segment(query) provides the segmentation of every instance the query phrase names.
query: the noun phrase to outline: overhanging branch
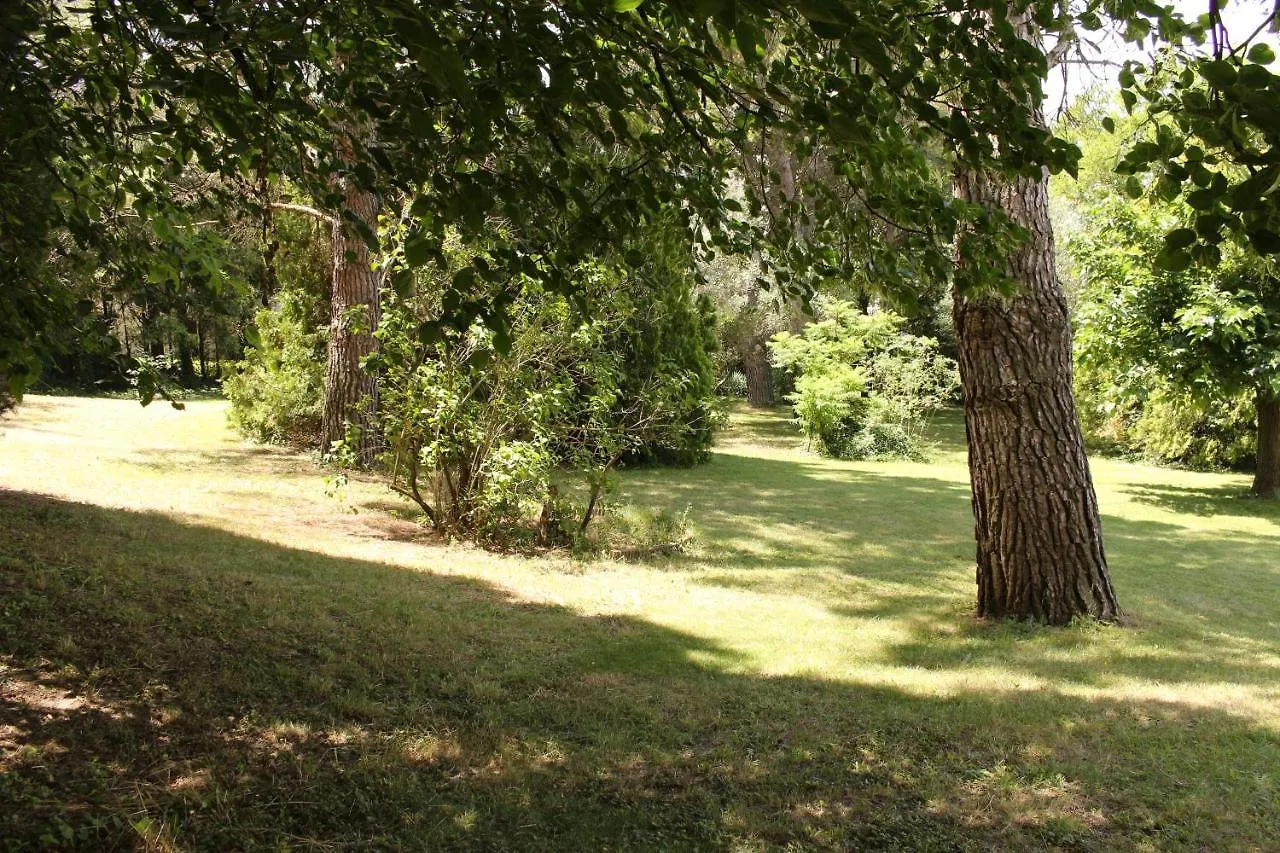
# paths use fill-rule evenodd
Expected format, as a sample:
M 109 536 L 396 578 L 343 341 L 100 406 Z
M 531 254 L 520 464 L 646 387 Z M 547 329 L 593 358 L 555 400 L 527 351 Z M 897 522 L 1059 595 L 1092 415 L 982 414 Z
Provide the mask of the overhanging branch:
M 293 203 L 277 202 L 271 202 L 269 206 L 273 209 L 289 211 L 301 213 L 326 222 L 332 225 L 337 224 L 338 220 L 336 216 L 311 206 Z

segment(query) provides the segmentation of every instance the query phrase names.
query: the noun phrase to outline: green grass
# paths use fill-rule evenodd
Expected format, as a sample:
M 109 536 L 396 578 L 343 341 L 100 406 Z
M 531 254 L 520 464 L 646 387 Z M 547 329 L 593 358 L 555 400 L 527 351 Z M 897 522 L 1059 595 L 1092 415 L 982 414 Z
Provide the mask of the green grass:
M 631 471 L 623 484 L 629 498 L 688 511 L 698 538 L 690 554 L 642 565 L 514 556 L 438 544 L 404 518 L 404 508 L 375 483 L 356 479 L 334 495 L 305 456 L 244 444 L 226 429 L 223 403 L 194 401 L 184 412 L 111 400 L 34 398 L 0 426 L 0 846 L 10 849 L 607 850 L 917 849 L 922 850 L 1272 850 L 1280 829 L 1280 508 L 1242 498 L 1248 479 L 1095 461 L 1109 556 L 1128 626 L 1051 629 L 974 622 L 971 524 L 959 420 L 940 421 L 932 464 L 848 464 L 808 456 L 780 414 L 737 412 L 711 463 L 694 469 Z

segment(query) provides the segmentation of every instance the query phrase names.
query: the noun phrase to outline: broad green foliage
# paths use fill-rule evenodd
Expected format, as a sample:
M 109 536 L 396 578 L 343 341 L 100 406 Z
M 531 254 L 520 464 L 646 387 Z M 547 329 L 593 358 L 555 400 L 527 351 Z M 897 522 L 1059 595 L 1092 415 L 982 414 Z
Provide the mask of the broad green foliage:
M 234 425 L 251 437 L 262 442 L 310 444 L 319 433 L 323 384 L 323 339 L 308 322 L 306 302 L 295 293 L 283 291 L 279 309 L 261 309 L 255 317 L 256 334 L 252 345 L 246 348 L 243 360 L 223 383 L 223 391 L 231 402 L 231 417 Z
M 1210 56 L 1186 54 L 1174 46 L 1167 49 L 1159 62 L 1149 67 L 1129 62 L 1119 75 L 1125 104 L 1131 111 L 1140 100 L 1157 125 L 1155 134 L 1131 147 L 1120 164 L 1120 171 L 1131 176 L 1127 189 L 1133 198 L 1148 194 L 1167 202 L 1179 200 L 1192 211 L 1187 220 L 1167 232 L 1157 262 L 1175 272 L 1197 264 L 1212 268 L 1227 256 L 1227 243 L 1264 257 L 1280 254 L 1280 113 L 1275 106 L 1280 97 L 1280 76 L 1272 70 L 1276 57 L 1271 47 L 1245 38 L 1232 46 L 1220 22 L 1206 18 L 1202 21 L 1213 40 L 1213 52 Z
M 955 362 L 938 353 L 936 340 L 902 333 L 903 319 L 888 310 L 866 315 L 850 303 L 837 301 L 821 306 L 822 318 L 797 335 L 785 332 L 776 335 L 771 343 L 772 362 L 795 376 L 795 391 L 786 397 L 794 406 L 797 422 L 811 443 L 826 455 L 852 459 L 907 458 L 920 454 L 920 437 L 931 413 L 952 400 L 959 384 Z
M 1125 151 L 1162 138 L 1171 118 L 1117 114 L 1117 105 L 1086 101 L 1080 123 L 1070 131 L 1084 151 L 1079 181 L 1056 185 L 1061 200 L 1058 219 L 1066 236 L 1064 270 L 1074 282 L 1076 314 L 1076 386 L 1083 426 L 1097 440 L 1156 459 L 1203 467 L 1245 464 L 1254 455 L 1256 418 L 1253 407 L 1256 392 L 1273 389 L 1280 374 L 1280 338 L 1274 331 L 1280 299 L 1272 264 L 1236 241 L 1221 241 L 1217 266 L 1188 269 L 1171 268 L 1166 262 L 1168 234 L 1194 225 L 1200 214 L 1177 198 L 1128 199 L 1123 195 Z
M 1096 433 L 1153 457 L 1196 465 L 1235 465 L 1253 454 L 1253 398 L 1258 391 L 1280 391 L 1280 335 L 1275 331 L 1280 315 L 1280 287 L 1262 261 L 1234 247 L 1215 269 L 1177 272 L 1164 268 L 1159 260 L 1171 223 L 1188 214 L 1177 206 L 1113 200 L 1088 210 L 1085 231 L 1067 245 L 1082 284 L 1078 299 L 1077 384 L 1086 426 Z
M 485 253 L 469 275 L 493 289 L 524 274 L 563 294 L 575 291 L 579 264 L 616 251 L 648 218 L 674 209 L 703 254 L 774 245 L 765 274 L 793 295 L 848 269 L 847 257 L 870 257 L 884 280 L 939 281 L 948 277 L 953 239 L 965 223 L 999 228 L 984 212 L 953 203 L 920 145 L 1016 170 L 1069 169 L 1075 149 L 1036 127 L 1025 105 L 1039 99 L 1046 57 L 1017 33 L 1004 4 L 912 0 L 890 6 L 865 0 L 793 4 L 776 0 L 509 3 L 493 1 L 358 0 L 305 5 L 237 0 L 222 2 L 20 0 L 6 5 L 0 25 L 7 62 L 0 200 L 22 216 L 5 228 L 5 256 L 19 259 L 0 324 L 0 368 L 21 389 L 43 331 L 74 316 L 74 297 L 39 273 L 56 239 L 109 256 L 123 220 L 196 222 L 178 184 L 186 171 L 210 177 L 207 190 L 225 203 L 254 207 L 287 182 L 328 210 L 338 208 L 334 179 L 346 175 L 386 199 L 421 198 L 407 213 L 406 264 L 414 269 L 442 263 L 447 234 Z M 808 202 L 777 213 L 802 228 L 765 228 L 738 217 L 725 189 L 742 148 L 768 129 L 803 154 L 820 146 L 831 152 L 829 174 L 800 190 Z M 504 303 L 470 297 L 464 282 L 431 323 L 463 332 L 479 318 L 505 336 Z M 1073 22 L 1047 1 L 1031 8 L 1037 26 L 1066 30 Z M 1165 19 L 1161 9 L 1116 2 L 1107 8 L 1130 20 Z M 515 236 L 508 246 L 488 246 L 495 219 Z M 748 193 L 745 206 L 758 213 L 768 187 Z M 887 243 L 875 221 L 893 222 L 897 237 Z M 180 271 L 156 265 L 156 275 L 177 283 Z M 1093 7 L 1081 26 L 1101 26 Z M 872 215 L 850 216 L 850 199 Z M 852 240 L 865 252 L 835 251 Z
M 548 545 L 580 540 L 605 500 L 611 470 L 628 460 L 657 459 L 689 463 L 705 458 L 716 422 L 713 407 L 714 374 L 709 350 L 713 342 L 713 320 L 706 305 L 691 300 L 691 281 L 664 266 L 660 243 L 631 279 L 619 279 L 614 267 L 590 263 L 579 268 L 579 291 L 592 307 L 587 319 L 564 298 L 529 278 L 514 281 L 508 295 L 509 339 L 499 344 L 497 333 L 477 324 L 461 334 L 446 332 L 443 339 L 424 342 L 418 333 L 427 318 L 438 316 L 452 280 L 473 265 L 475 258 L 459 245 L 450 249 L 450 265 L 386 296 L 379 332 L 380 350 L 369 365 L 380 373 L 380 411 L 387 444 L 385 466 L 393 488 L 414 499 L 436 528 L 449 535 L 508 540 L 527 534 Z
M 222 389 L 232 403 L 231 418 L 238 428 L 257 441 L 276 443 L 314 444 L 319 437 L 324 377 L 326 327 L 330 321 L 329 296 L 332 262 L 329 229 L 308 219 L 279 214 L 274 221 L 274 274 L 279 286 L 272 309 L 259 310 L 246 336 L 251 342 L 242 360 L 223 381 Z

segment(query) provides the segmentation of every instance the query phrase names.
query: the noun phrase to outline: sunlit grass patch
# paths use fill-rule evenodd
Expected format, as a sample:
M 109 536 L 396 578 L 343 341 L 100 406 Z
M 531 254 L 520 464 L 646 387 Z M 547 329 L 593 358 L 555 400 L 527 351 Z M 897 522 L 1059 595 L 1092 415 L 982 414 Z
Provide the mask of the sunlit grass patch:
M 786 849 L 1268 849 L 1280 835 L 1280 562 L 1280 515 L 1269 505 L 1237 498 L 1247 478 L 1095 462 L 1113 575 L 1130 623 L 1121 629 L 1081 623 L 1062 630 L 975 622 L 970 508 L 958 420 L 939 420 L 931 463 L 836 463 L 809 454 L 783 414 L 739 411 L 710 464 L 689 470 L 643 469 L 623 474 L 625 497 L 687 514 L 696 538 L 685 553 L 640 563 L 497 555 L 424 537 L 375 480 L 358 477 L 335 494 L 307 456 L 245 444 L 226 430 L 220 403 L 192 402 L 185 413 L 121 401 L 36 398 L 0 426 L 0 835 L 19 849 L 171 846 L 175 849 Z

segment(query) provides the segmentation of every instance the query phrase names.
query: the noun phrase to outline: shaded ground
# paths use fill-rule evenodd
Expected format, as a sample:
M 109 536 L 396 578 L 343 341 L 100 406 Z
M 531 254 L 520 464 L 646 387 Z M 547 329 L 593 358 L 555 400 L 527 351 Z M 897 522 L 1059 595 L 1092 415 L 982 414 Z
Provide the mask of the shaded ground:
M 1271 849 L 1279 836 L 1280 583 L 1275 516 L 1230 496 L 1236 480 L 1103 463 L 1098 471 L 1113 570 L 1133 627 L 1045 630 L 972 621 L 968 498 L 954 432 L 933 465 L 851 465 L 806 457 L 773 421 L 740 424 L 710 465 L 688 471 L 635 471 L 625 484 L 631 495 L 689 510 L 700 536 L 696 552 L 667 563 L 634 566 L 509 558 L 403 540 L 394 502 L 367 483 L 330 498 L 304 458 L 242 445 L 224 432 L 216 406 L 191 418 L 55 400 L 0 426 L 0 671 L 0 837 L 9 849 L 364 849 L 627 850 L 882 849 L 951 850 Z M 1146 492 L 1186 494 L 1191 505 L 1151 502 Z

